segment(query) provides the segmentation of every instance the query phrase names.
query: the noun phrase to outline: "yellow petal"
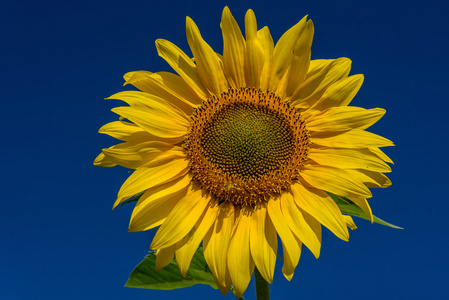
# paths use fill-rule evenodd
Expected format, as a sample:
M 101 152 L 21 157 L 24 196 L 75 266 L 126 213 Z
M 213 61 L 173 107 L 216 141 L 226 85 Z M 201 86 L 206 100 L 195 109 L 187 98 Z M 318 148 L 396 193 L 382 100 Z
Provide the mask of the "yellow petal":
M 291 186 L 294 199 L 297 205 L 326 227 L 342 240 L 349 241 L 349 234 L 347 229 L 346 222 L 342 216 L 341 211 L 332 199 L 324 192 L 314 189 L 304 187 L 301 183 L 297 183 Z
M 251 216 L 250 209 L 243 208 L 240 212 L 238 223 L 235 228 L 234 232 L 230 241 L 227 256 L 227 263 L 232 282 L 236 292 L 236 296 L 239 298 L 243 295 L 251 279 L 255 264 L 250 253 L 250 236 Z
M 269 199 L 267 207 L 269 216 L 277 232 L 281 239 L 284 250 L 284 265 L 282 270 L 287 279 L 292 276 L 295 268 L 299 261 L 301 250 L 300 246 L 298 242 L 292 233 L 285 219 L 285 217 L 281 210 L 280 203 L 280 199 Z
M 346 222 L 348 227 L 352 230 L 358 229 L 357 228 L 357 227 L 354 222 L 351 216 L 347 215 L 343 215 L 343 219 L 344 218 Z
M 315 102 L 319 100 L 325 91 L 330 85 L 339 80 L 346 77 L 349 73 L 351 66 L 351 61 L 347 58 L 339 58 L 331 61 L 330 63 L 326 65 L 312 76 L 307 78 L 300 86 L 295 93 L 291 96 L 291 100 L 294 105 L 299 108 L 307 108 L 312 106 Z
M 311 228 L 319 242 L 321 245 L 322 239 L 322 232 L 321 223 L 305 211 L 300 207 L 298 207 L 302 214 L 304 218 L 307 223 Z
M 294 262 L 290 256 L 289 252 L 287 251 L 286 246 L 285 244 L 282 244 L 283 248 L 284 260 L 284 264 L 282 270 L 284 277 L 290 282 L 293 276 L 297 263 Z M 299 248 L 299 258 L 301 253 L 302 248 L 302 244 L 294 235 L 294 237 L 298 244 Z
M 270 91 L 276 91 L 279 83 L 287 69 L 291 65 L 294 51 L 296 47 L 297 43 L 300 39 L 300 35 L 302 28 L 306 22 L 307 16 L 306 16 L 297 23 L 297 24 L 284 33 L 276 44 L 273 54 L 273 62 L 272 73 L 270 81 Z
M 106 167 L 113 167 L 117 165 L 117 164 L 113 162 L 110 158 L 105 157 L 104 153 L 100 153 L 96 158 L 93 163 L 95 166 Z
M 271 284 L 272 283 L 276 260 L 277 248 L 277 238 L 276 231 L 271 221 L 267 216 L 267 209 L 265 205 L 261 205 L 260 207 L 255 209 L 251 217 L 250 240 L 250 245 L 251 255 L 257 268 L 264 279 Z
M 172 246 L 166 248 L 160 249 L 158 249 L 156 255 L 156 259 L 155 270 L 158 271 L 162 269 L 168 265 L 173 260 L 176 246 L 172 244 Z
M 220 282 L 215 274 L 213 274 L 214 278 L 214 280 L 220 291 L 224 296 L 226 296 L 231 287 L 232 283 L 229 272 L 229 270 L 230 269 L 226 268 L 225 283 L 225 285 L 221 285 L 223 284 Z
M 264 27 L 257 32 L 257 38 L 261 47 L 263 50 L 263 66 L 260 75 L 260 81 L 259 86 L 262 91 L 268 90 L 272 69 L 273 54 L 274 48 L 274 43 L 268 27 Z
M 364 170 L 348 170 L 348 172 L 352 172 L 353 176 L 358 176 L 360 179 L 367 187 L 372 188 L 377 188 L 381 187 L 383 188 L 391 186 L 391 182 L 389 178 L 383 174 L 379 172 L 375 172 Z
M 172 150 L 177 151 L 181 153 L 184 150 L 180 147 L 170 144 L 157 141 L 149 141 L 151 142 L 137 143 L 139 144 L 127 142 L 115 145 L 107 149 L 102 150 L 105 155 L 110 159 L 117 164 L 130 169 L 136 169 L 158 157 L 162 155 L 166 155 L 168 150 Z
M 106 134 L 120 140 L 125 141 L 134 141 L 138 140 L 142 141 L 146 141 L 150 140 L 151 135 L 150 135 L 145 131 L 135 124 L 123 121 L 115 121 L 106 124 L 99 129 L 98 133 Z
M 106 99 L 116 99 L 121 100 L 127 103 L 131 106 L 144 107 L 144 109 L 149 108 L 157 114 L 168 118 L 172 118 L 176 119 L 176 122 L 185 126 L 189 126 L 189 121 L 190 119 L 188 115 L 180 109 L 165 99 L 159 97 L 148 93 L 137 91 L 123 91 L 125 92 L 120 92 L 113 95 Z
M 126 81 L 124 85 L 131 84 L 138 88 L 144 92 L 157 96 L 166 100 L 182 110 L 189 115 L 192 113 L 194 107 L 199 105 L 203 99 L 199 97 L 187 83 L 178 75 L 168 72 L 163 72 L 153 73 L 145 71 L 133 71 L 135 72 L 130 72 L 124 75 Z
M 390 172 L 391 168 L 379 158 L 366 149 L 345 149 L 339 148 L 335 149 L 331 148 L 322 149 L 316 148 L 310 148 L 309 151 L 308 158 L 316 162 L 321 165 L 324 165 L 342 169 L 362 169 L 381 172 Z
M 361 74 L 357 74 L 340 80 L 331 85 L 324 93 L 322 97 L 312 106 L 312 109 L 323 110 L 329 107 L 343 106 L 347 106 L 352 100 L 355 96 L 359 90 L 364 80 L 364 76 Z
M 166 60 L 169 65 L 176 71 L 201 99 L 206 99 L 209 95 L 209 93 L 199 77 L 197 67 L 189 57 L 178 47 L 172 43 L 166 40 L 158 39 L 156 42 L 156 46 L 159 56 Z
M 227 286 L 226 280 L 227 264 L 227 256 L 231 234 L 234 224 L 234 207 L 228 202 L 223 202 L 220 206 L 218 215 L 214 225 L 209 231 L 204 238 L 203 244 L 204 250 L 204 256 L 207 263 L 212 272 L 221 286 Z
M 247 87 L 259 88 L 260 77 L 264 64 L 265 57 L 264 56 L 264 49 L 262 48 L 257 35 L 257 23 L 255 15 L 253 11 L 250 8 L 245 15 L 245 24 L 246 46 L 245 66 L 246 72 L 246 79 Z
M 196 62 L 199 76 L 206 87 L 214 94 L 219 95 L 223 92 L 227 91 L 228 87 L 229 87 L 223 71 L 222 64 L 214 51 L 202 38 L 198 28 L 192 19 L 188 17 L 186 19 L 186 33 L 188 42 Z
M 330 67 L 328 66 L 336 60 L 334 59 L 317 59 L 315 60 L 311 60 L 309 66 L 308 73 L 307 71 L 306 79 L 308 79 L 314 76 L 318 73 L 322 71 L 324 69 Z
M 168 182 L 148 189 L 139 199 L 132 213 L 128 230 L 131 232 L 143 231 L 151 229 L 160 225 L 164 222 L 166 218 L 180 200 L 184 198 L 187 194 L 189 185 L 191 181 L 190 176 L 184 176 Z
M 176 258 L 181 274 L 185 276 L 189 268 L 192 258 L 199 246 L 204 237 L 211 227 L 215 221 L 217 217 L 218 208 L 218 204 L 216 201 L 212 201 L 206 209 L 204 214 L 200 220 L 195 224 L 194 228 L 188 238 L 187 242 L 183 246 L 176 250 Z
M 232 88 L 240 88 L 246 86 L 245 77 L 244 60 L 246 49 L 245 41 L 238 25 L 227 6 L 223 9 L 221 24 L 223 36 L 223 62 L 224 72 Z
M 302 213 L 297 206 L 294 201 L 292 194 L 288 193 L 284 193 L 280 198 L 281 209 L 287 223 L 289 227 L 293 233 L 300 240 L 309 248 L 316 258 L 318 258 L 320 254 L 321 242 L 317 235 L 307 222 Z
M 308 165 L 303 168 L 303 169 L 300 175 L 305 182 L 311 187 L 345 197 L 349 198 L 354 197 L 370 198 L 372 195 L 368 188 L 361 182 L 361 178 L 356 176 L 348 171 L 335 168 L 317 165 L 316 166 Z
M 178 242 L 190 232 L 205 210 L 211 198 L 207 195 L 203 195 L 204 191 L 195 189 L 189 193 L 182 199 L 178 203 L 173 209 L 168 216 L 157 232 L 151 244 L 150 248 L 153 249 L 164 248 Z
M 311 53 L 311 47 L 313 39 L 314 32 L 314 28 L 313 24 L 311 20 L 308 20 L 300 30 L 299 35 L 295 48 L 291 63 L 290 74 L 288 81 L 287 91 L 287 95 L 289 97 L 295 93 L 303 82 L 307 74 L 309 68 Z
M 383 151 L 378 148 L 374 147 L 368 149 L 376 155 L 381 159 L 386 162 L 393 164 L 395 163 L 383 152 Z
M 311 131 L 325 132 L 326 131 L 346 131 L 354 129 L 366 129 L 375 123 L 384 115 L 386 111 L 380 108 L 368 109 L 350 106 L 344 106 L 340 107 L 332 107 L 319 114 L 315 114 L 307 119 L 307 128 Z
M 290 77 L 290 72 L 291 70 L 290 65 L 285 71 L 282 77 L 278 82 L 275 90 L 274 91 L 275 94 L 282 99 L 286 98 L 287 89 L 288 81 Z
M 138 193 L 182 176 L 188 171 L 188 160 L 183 157 L 168 156 L 163 159 L 154 161 L 147 166 L 137 169 L 124 183 L 119 191 L 116 202 L 114 204 L 114 208 L 123 201 Z M 169 150 L 168 153 L 172 153 Z
M 372 224 L 374 221 L 374 216 L 373 216 L 371 208 L 367 200 L 363 198 L 351 198 L 350 200 L 353 202 L 363 210 L 363 212 L 367 215 L 371 222 Z
M 311 133 L 311 137 L 310 139 L 313 144 L 329 147 L 336 148 L 350 148 L 355 149 L 368 148 L 381 147 L 394 146 L 393 142 L 385 138 L 367 131 L 358 129 L 353 129 L 353 130 L 346 132 L 341 133 L 337 132 L 321 133 L 319 134 Z
M 182 137 L 188 133 L 187 126 L 182 123 L 177 122 L 178 120 L 173 118 L 169 118 L 161 116 L 156 112 L 149 109 L 146 109 L 134 107 L 117 107 L 112 109 L 113 112 L 118 114 L 121 116 L 126 118 L 136 124 L 149 133 L 156 136 L 163 138 L 173 138 Z

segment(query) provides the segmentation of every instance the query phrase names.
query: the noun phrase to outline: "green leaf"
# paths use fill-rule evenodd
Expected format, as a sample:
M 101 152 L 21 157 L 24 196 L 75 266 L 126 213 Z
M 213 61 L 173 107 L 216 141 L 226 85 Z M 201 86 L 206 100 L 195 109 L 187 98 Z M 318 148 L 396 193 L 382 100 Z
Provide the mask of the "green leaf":
M 366 215 L 361 208 L 354 203 L 350 200 L 344 197 L 339 196 L 329 193 L 328 193 L 338 206 L 340 208 L 341 212 L 349 215 L 359 217 L 368 220 L 370 220 L 369 216 Z M 400 227 L 387 222 L 375 216 L 373 216 L 374 222 L 383 225 L 393 228 L 398 229 L 404 229 Z
M 215 289 L 218 289 L 215 283 L 211 272 L 205 261 L 202 248 L 199 248 L 194 255 L 189 269 L 185 277 L 182 276 L 177 265 L 176 260 L 174 260 L 167 266 L 159 271 L 155 271 L 156 253 L 152 250 L 145 258 L 132 272 L 125 286 L 127 287 L 151 289 L 165 290 L 169 290 L 187 287 L 197 284 L 205 284 L 210 286 Z
M 144 193 L 146 191 L 141 191 L 143 192 L 140 192 L 127 200 L 121 203 L 119 207 L 116 209 L 118 210 L 124 205 L 129 203 L 136 202 L 137 202 Z

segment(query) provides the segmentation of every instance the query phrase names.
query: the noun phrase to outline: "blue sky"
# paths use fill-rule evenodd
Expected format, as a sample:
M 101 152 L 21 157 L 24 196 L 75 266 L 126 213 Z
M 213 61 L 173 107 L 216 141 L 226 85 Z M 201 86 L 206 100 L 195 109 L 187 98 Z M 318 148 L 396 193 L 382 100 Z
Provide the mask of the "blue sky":
M 222 8 L 227 4 L 241 26 L 246 9 L 251 8 L 256 12 L 259 27 L 268 26 L 275 40 L 306 14 L 314 21 L 315 31 L 312 59 L 348 56 L 353 62 L 351 74 L 365 73 L 365 82 L 352 104 L 366 108 L 383 107 L 388 112 L 371 130 L 394 141 L 397 146 L 385 150 L 395 163 L 390 177 L 394 185 L 387 189 L 374 190 L 370 202 L 375 215 L 406 229 L 396 230 L 356 219 L 359 229 L 352 231 L 349 243 L 341 241 L 328 231 L 324 231 L 321 256 L 317 261 L 308 250 L 304 251 L 293 280 L 289 283 L 281 273 L 281 264 L 277 265 L 271 299 L 286 297 L 300 299 L 442 299 L 446 292 L 448 262 L 447 197 L 447 121 L 449 68 L 447 10 L 439 1 L 282 1 L 151 1 L 19 1 L 4 3 L 0 12 L 0 33 L 2 60 L 0 71 L 1 90 L 2 166 L 0 224 L 0 293 L 3 299 L 173 299 L 234 299 L 202 285 L 175 291 L 138 290 L 123 287 L 131 270 L 146 255 L 153 233 L 127 233 L 127 227 L 132 207 L 111 211 L 118 189 L 128 175 L 128 170 L 121 168 L 104 169 L 92 166 L 92 162 L 101 149 L 113 145 L 115 140 L 97 133 L 98 127 L 117 118 L 110 110 L 117 102 L 102 99 L 124 89 L 122 75 L 134 70 L 171 71 L 168 65 L 157 55 L 154 42 L 158 38 L 166 38 L 188 52 L 185 34 L 185 15 L 193 17 L 207 42 L 218 52 L 222 51 L 222 38 L 219 26 Z M 244 299 L 256 299 L 251 282 Z

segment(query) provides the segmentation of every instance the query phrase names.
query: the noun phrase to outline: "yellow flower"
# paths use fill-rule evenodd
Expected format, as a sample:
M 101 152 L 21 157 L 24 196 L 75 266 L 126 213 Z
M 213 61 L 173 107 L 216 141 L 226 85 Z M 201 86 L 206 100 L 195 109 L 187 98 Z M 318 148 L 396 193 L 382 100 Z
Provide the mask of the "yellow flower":
M 348 228 L 356 228 L 350 216 L 343 215 L 329 194 L 334 194 L 350 199 L 372 218 L 371 210 L 366 199 L 372 196 L 369 188 L 390 186 L 391 182 L 383 173 L 392 171 L 386 162 L 392 162 L 378 147 L 393 146 L 392 141 L 364 130 L 381 118 L 386 111 L 380 108 L 366 109 L 348 106 L 362 84 L 364 75 L 349 76 L 351 61 L 347 58 L 310 60 L 312 39 L 314 31 L 313 23 L 305 17 L 285 33 L 275 45 L 267 27 L 258 30 L 254 13 L 250 9 L 245 16 L 245 37 L 226 6 L 221 21 L 224 45 L 223 55 L 217 54 L 203 39 L 195 23 L 187 17 L 186 32 L 193 59 L 168 40 L 156 40 L 158 54 L 178 73 L 137 71 L 125 74 L 126 84 L 131 84 L 141 90 L 120 92 L 109 98 L 125 101 L 129 106 L 111 109 L 121 118 L 102 127 L 100 131 L 124 142 L 101 151 L 94 164 L 106 167 L 118 165 L 135 170 L 120 189 L 114 207 L 136 194 L 143 192 L 133 211 L 129 231 L 144 231 L 160 226 L 149 248 L 157 250 L 157 269 L 164 268 L 175 256 L 182 274 L 186 274 L 193 254 L 202 241 L 205 258 L 223 294 L 233 285 L 238 296 L 243 294 L 256 267 L 267 282 L 272 282 L 278 248 L 278 234 L 282 243 L 283 263 L 282 273 L 290 280 L 298 263 L 303 243 L 318 259 L 321 243 L 321 224 L 346 242 L 349 238 Z

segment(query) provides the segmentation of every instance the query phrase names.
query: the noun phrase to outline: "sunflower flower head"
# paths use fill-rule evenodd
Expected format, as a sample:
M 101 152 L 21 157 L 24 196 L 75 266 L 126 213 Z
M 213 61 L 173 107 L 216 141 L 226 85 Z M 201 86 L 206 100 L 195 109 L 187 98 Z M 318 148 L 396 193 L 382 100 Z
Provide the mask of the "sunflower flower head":
M 275 45 L 267 27 L 258 30 L 255 15 L 251 9 L 246 13 L 244 36 L 227 6 L 222 13 L 223 55 L 217 54 L 203 39 L 195 23 L 187 17 L 186 34 L 193 58 L 167 40 L 156 40 L 158 54 L 178 73 L 135 71 L 124 75 L 126 83 L 136 87 L 141 91 L 123 91 L 109 98 L 125 101 L 129 105 L 112 109 L 121 119 L 104 125 L 99 131 L 123 142 L 102 151 L 93 164 L 105 167 L 118 165 L 135 170 L 121 187 L 114 208 L 136 194 L 143 193 L 132 212 L 129 231 L 144 231 L 160 226 L 149 248 L 157 251 L 156 269 L 162 269 L 175 258 L 182 274 L 186 274 L 195 251 L 202 244 L 206 261 L 221 292 L 225 295 L 232 285 L 239 296 L 243 295 L 256 267 L 267 282 L 272 283 L 277 253 L 282 249 L 284 276 L 290 281 L 299 261 L 303 243 L 318 258 L 320 254 L 322 224 L 345 242 L 349 239 L 348 228 L 357 228 L 350 216 L 343 214 L 331 196 L 336 195 L 348 199 L 359 207 L 373 220 L 370 207 L 366 199 L 372 196 L 369 188 L 386 187 L 392 183 L 383 173 L 392 171 L 386 162 L 393 163 L 379 148 L 394 145 L 391 141 L 365 130 L 383 117 L 385 110 L 378 108 L 368 109 L 348 106 L 362 85 L 363 75 L 349 75 L 351 62 L 348 58 L 310 60 L 314 29 L 313 23 L 305 17 L 286 32 Z

